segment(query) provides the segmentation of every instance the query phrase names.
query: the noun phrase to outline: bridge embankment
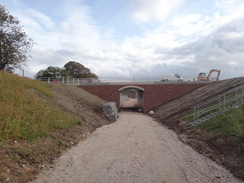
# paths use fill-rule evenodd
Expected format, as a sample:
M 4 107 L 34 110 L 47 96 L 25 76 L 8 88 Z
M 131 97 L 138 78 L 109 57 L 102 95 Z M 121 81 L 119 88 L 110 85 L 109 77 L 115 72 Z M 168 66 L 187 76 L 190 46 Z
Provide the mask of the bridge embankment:
M 104 83 L 98 84 L 100 83 L 85 85 L 80 85 L 78 86 L 86 91 L 103 99 L 109 102 L 116 102 L 116 106 L 120 109 L 120 92 L 121 88 L 126 88 L 137 89 L 141 91 L 141 99 L 142 103 L 141 107 L 144 113 L 146 113 L 151 110 L 172 100 L 176 99 L 185 95 L 200 87 L 204 86 L 209 84 L 211 82 L 150 82 L 142 83 L 126 82 L 121 83 Z

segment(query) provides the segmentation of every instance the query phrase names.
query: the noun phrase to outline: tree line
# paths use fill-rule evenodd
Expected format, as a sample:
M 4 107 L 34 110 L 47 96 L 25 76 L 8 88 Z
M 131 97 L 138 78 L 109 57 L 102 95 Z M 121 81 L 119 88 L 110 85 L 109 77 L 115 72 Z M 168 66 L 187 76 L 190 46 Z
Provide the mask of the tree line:
M 39 79 L 40 78 L 47 77 L 56 78 L 65 77 L 80 78 L 98 78 L 98 76 L 90 71 L 90 69 L 77 62 L 73 61 L 69 61 L 69 62 L 65 64 L 63 68 L 51 66 L 50 65 L 47 69 L 41 70 L 35 75 L 35 78 Z

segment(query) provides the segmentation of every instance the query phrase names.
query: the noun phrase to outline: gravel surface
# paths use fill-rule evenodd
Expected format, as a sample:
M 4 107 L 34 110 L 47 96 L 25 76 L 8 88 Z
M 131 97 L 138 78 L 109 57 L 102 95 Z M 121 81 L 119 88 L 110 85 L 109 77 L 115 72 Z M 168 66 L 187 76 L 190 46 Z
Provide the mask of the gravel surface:
M 33 183 L 123 183 L 182 183 L 234 183 L 243 182 L 234 178 L 228 171 L 211 160 L 201 155 L 195 151 L 189 146 L 181 142 L 174 132 L 164 127 L 146 115 L 138 113 L 122 112 L 117 122 L 102 127 L 98 129 L 89 137 L 62 155 L 56 162 L 53 168 L 48 169 L 41 173 Z
M 129 96 L 124 95 L 120 95 L 120 107 L 124 108 L 128 108 L 132 107 L 130 108 L 136 107 L 138 102 L 137 99 L 131 98 L 127 97 Z

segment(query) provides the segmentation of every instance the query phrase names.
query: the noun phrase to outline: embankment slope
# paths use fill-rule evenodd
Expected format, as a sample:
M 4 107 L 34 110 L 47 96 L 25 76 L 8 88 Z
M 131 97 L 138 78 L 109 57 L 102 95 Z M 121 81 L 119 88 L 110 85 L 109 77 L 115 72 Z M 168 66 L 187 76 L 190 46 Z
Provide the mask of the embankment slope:
M 219 136 L 212 139 L 211 133 L 204 132 L 200 127 L 192 128 L 188 128 L 183 124 L 180 121 L 181 118 L 193 112 L 193 110 L 191 107 L 201 102 L 224 92 L 239 85 L 244 83 L 244 77 L 240 77 L 216 82 L 210 84 L 199 88 L 192 92 L 178 99 L 172 101 L 155 109 L 155 114 L 153 117 L 157 119 L 161 123 L 165 125 L 169 128 L 174 130 L 179 136 L 183 142 L 187 143 L 193 147 L 199 152 L 204 155 L 210 158 L 229 169 L 234 175 L 244 180 L 244 141 L 235 142 L 231 136 Z
M 73 146 L 86 137 L 97 128 L 110 123 L 103 113 L 101 106 L 105 101 L 84 91 L 76 86 L 69 86 L 54 84 L 47 84 L 0 71 L 0 85 L 1 89 L 0 94 L 0 182 L 26 182 L 32 179 L 45 167 L 50 165 L 64 150 Z M 38 132 L 43 130 L 44 131 L 46 127 L 55 126 L 41 135 L 29 138 L 29 133 L 34 129 Z M 68 128 L 63 124 L 72 119 L 74 121 Z M 30 125 L 37 127 L 31 128 L 27 131 Z M 58 119 L 60 124 L 56 125 Z M 50 122 L 45 126 L 46 121 Z M 63 115 L 63 120 L 59 115 Z

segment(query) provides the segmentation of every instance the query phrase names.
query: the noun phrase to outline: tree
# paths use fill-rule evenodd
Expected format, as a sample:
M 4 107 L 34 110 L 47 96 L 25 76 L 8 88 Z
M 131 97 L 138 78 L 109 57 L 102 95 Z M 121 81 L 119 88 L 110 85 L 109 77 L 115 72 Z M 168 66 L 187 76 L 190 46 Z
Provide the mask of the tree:
M 67 77 L 68 75 L 67 71 L 63 68 L 56 67 L 50 66 L 48 68 L 44 70 L 40 70 L 35 76 L 35 78 L 42 78 L 46 77 L 57 78 L 55 79 L 62 77 Z
M 0 70 L 11 71 L 13 71 L 15 67 L 16 68 L 21 68 L 21 67 L 25 62 L 29 56 L 26 55 L 29 50 L 31 50 L 32 47 L 34 43 L 32 39 L 26 35 L 26 33 L 22 30 L 22 26 L 19 25 L 20 22 L 14 17 L 8 13 L 4 6 L 0 5 Z
M 85 67 L 81 64 L 77 62 L 73 61 L 69 61 L 71 62 L 66 63 L 64 66 L 65 69 L 69 75 L 70 76 L 74 78 L 98 78 L 97 74 L 91 73 L 90 69 L 89 69 Z

